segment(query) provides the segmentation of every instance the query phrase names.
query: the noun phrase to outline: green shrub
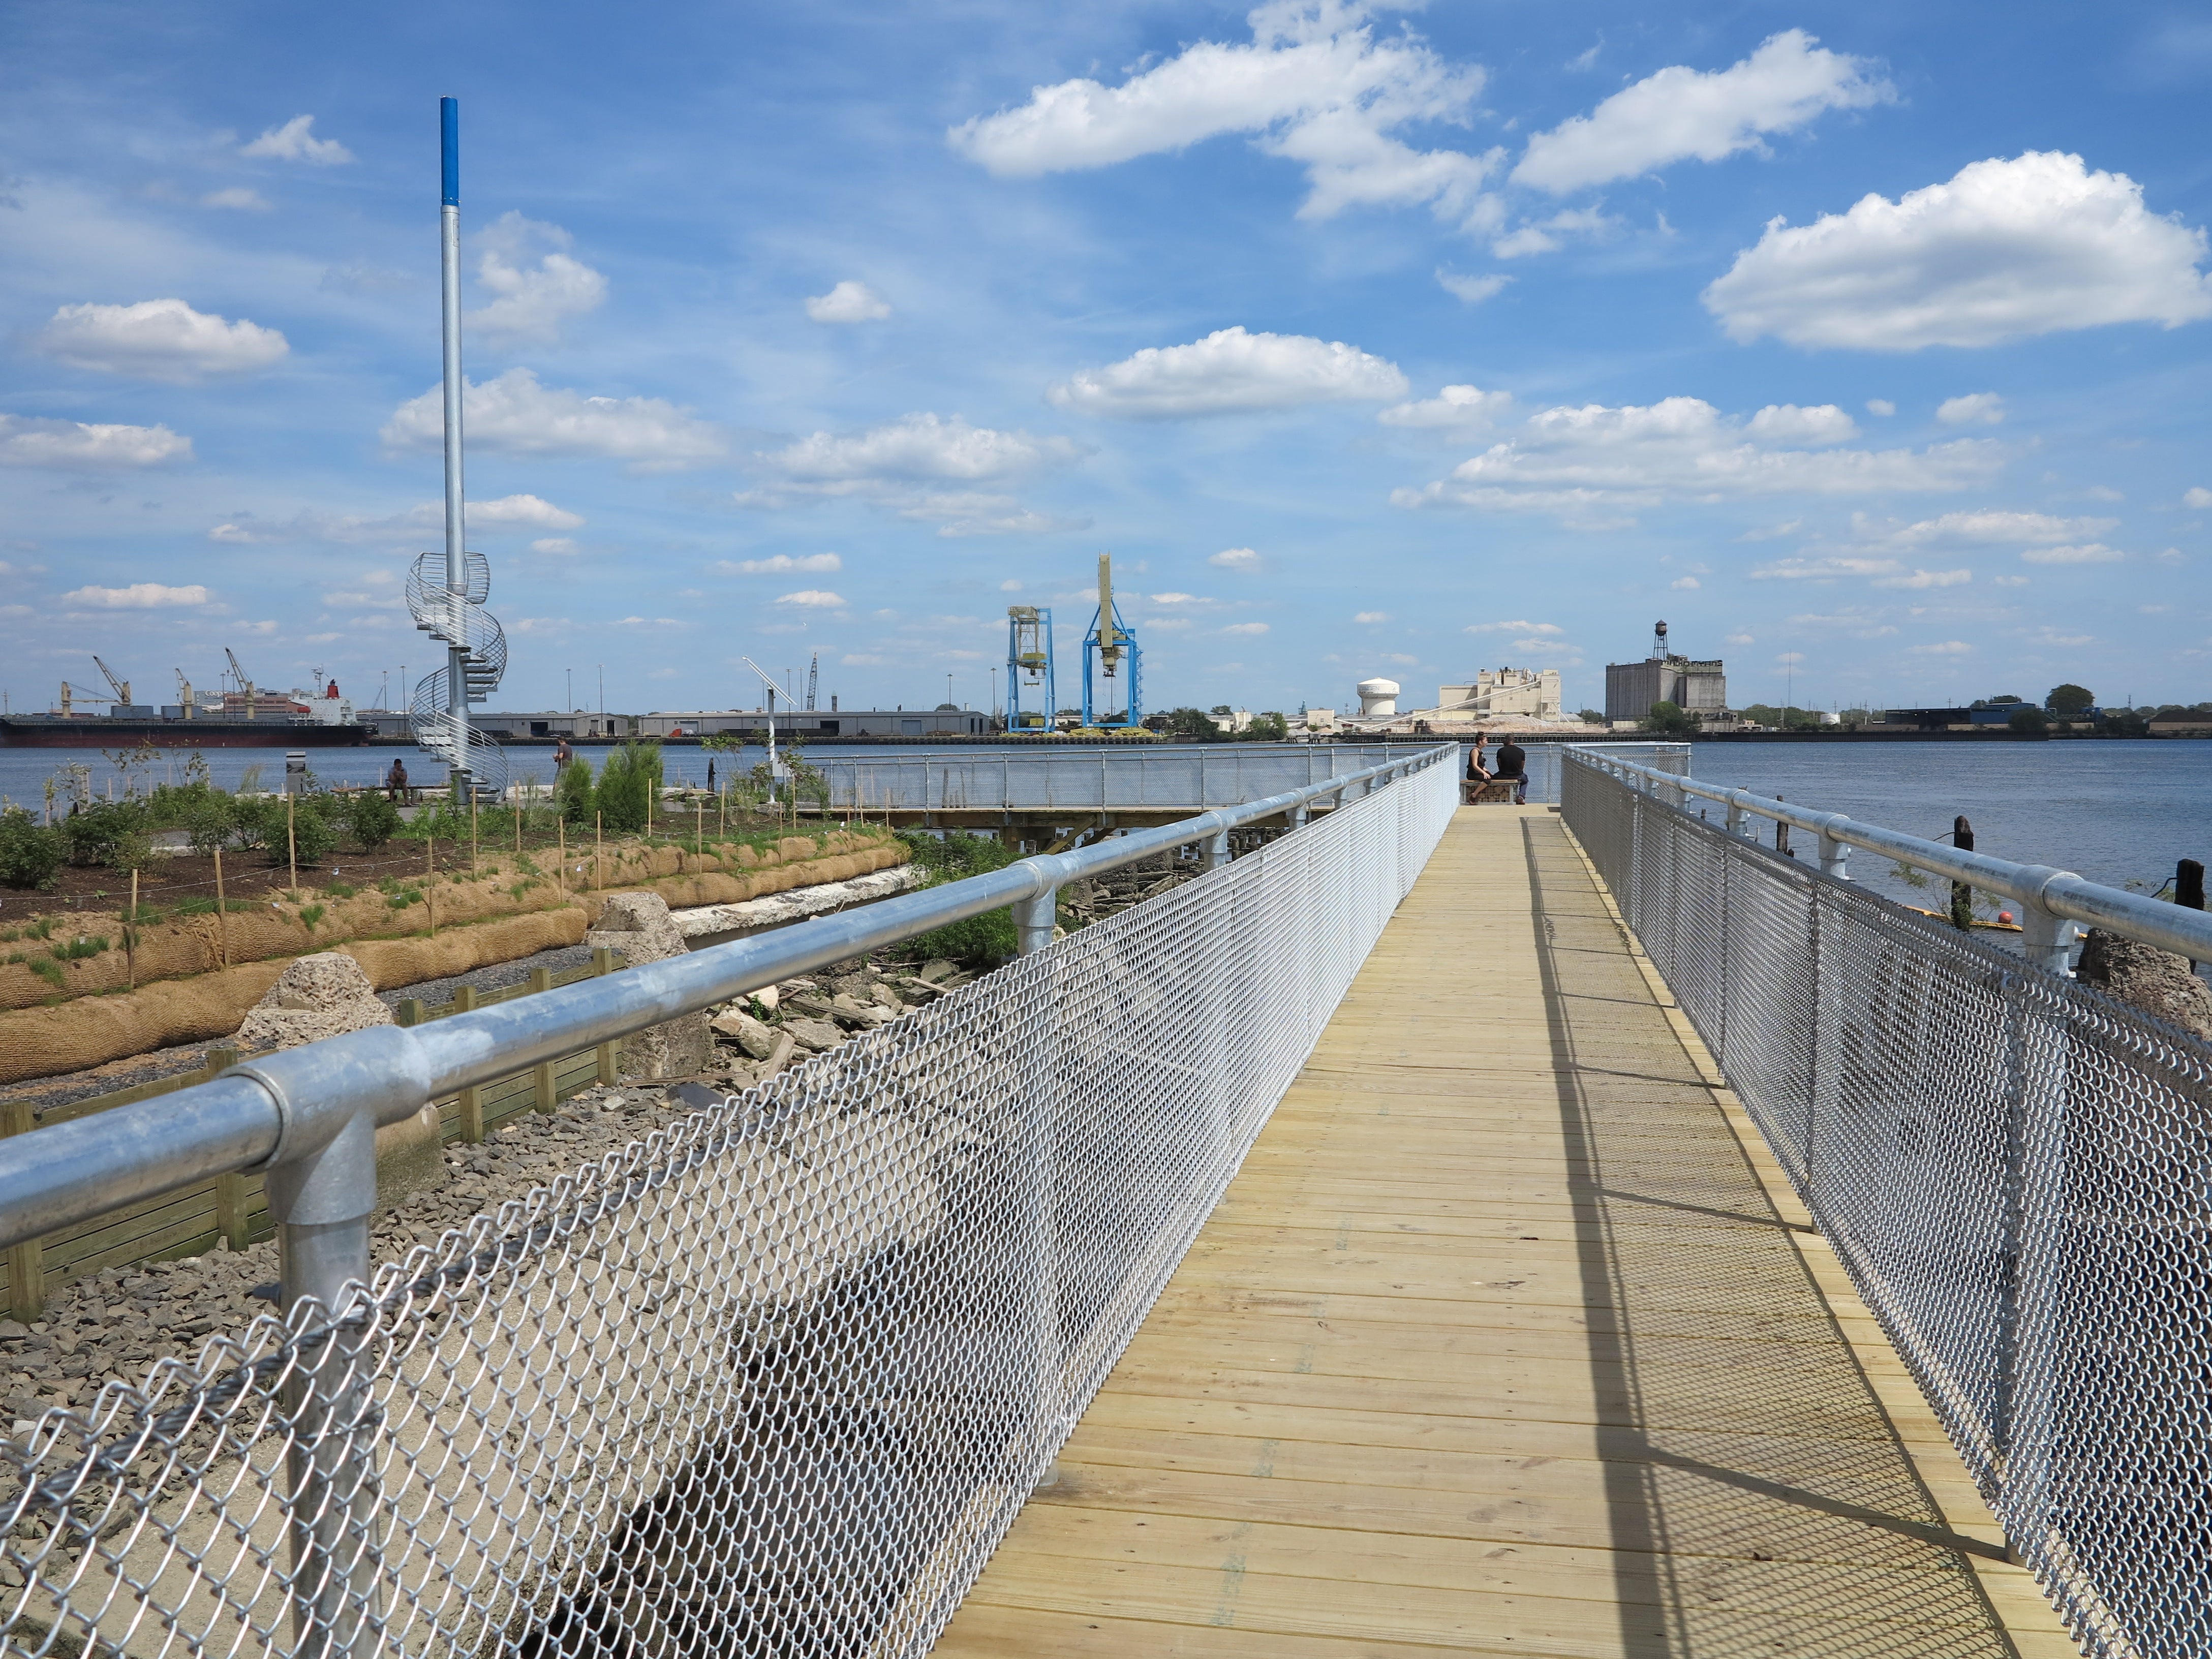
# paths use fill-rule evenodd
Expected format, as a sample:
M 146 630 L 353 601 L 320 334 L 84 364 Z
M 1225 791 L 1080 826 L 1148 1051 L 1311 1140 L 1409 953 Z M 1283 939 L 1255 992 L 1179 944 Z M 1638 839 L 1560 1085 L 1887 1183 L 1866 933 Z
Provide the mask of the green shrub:
M 137 802 L 98 803 L 71 813 L 58 826 L 70 863 L 81 866 L 112 865 L 118 848 L 130 837 L 145 830 L 145 809 Z
M 908 948 L 923 957 L 939 957 L 966 964 L 989 968 L 1018 954 L 1018 937 L 1010 909 L 999 909 L 933 929 L 908 942 Z M 1003 868 L 1015 860 L 1016 854 L 996 839 L 954 832 L 940 837 L 916 831 L 902 831 L 898 838 L 908 848 L 913 862 L 926 872 L 925 886 L 933 886 Z
M 653 796 L 661 786 L 663 768 L 659 744 L 628 742 L 607 755 L 594 793 L 594 802 L 607 830 L 618 833 L 637 833 L 646 828 Z
M 402 822 L 397 806 L 380 791 L 367 790 L 356 793 L 349 804 L 346 821 L 357 844 L 368 854 L 374 854 L 389 842 L 398 831 Z
M 52 886 L 64 854 L 64 841 L 55 831 L 40 826 L 21 808 L 11 808 L 0 814 L 0 884 L 16 888 L 44 889 Z
M 292 861 L 310 866 L 322 863 L 337 846 L 338 830 L 320 811 L 295 809 L 289 828 L 289 842 L 281 805 L 273 817 L 267 838 L 267 859 L 271 866 L 283 866 Z
M 283 805 L 274 799 L 234 795 L 228 804 L 231 831 L 240 848 L 252 849 L 267 847 L 272 836 L 281 844 L 283 834 Z
M 562 819 L 572 827 L 588 827 L 593 823 L 594 802 L 593 771 L 588 761 L 579 756 L 560 771 L 555 787 L 555 805 Z
M 210 855 L 216 849 L 227 844 L 237 824 L 230 799 L 216 794 L 191 804 L 183 811 L 180 822 L 193 851 L 202 856 Z

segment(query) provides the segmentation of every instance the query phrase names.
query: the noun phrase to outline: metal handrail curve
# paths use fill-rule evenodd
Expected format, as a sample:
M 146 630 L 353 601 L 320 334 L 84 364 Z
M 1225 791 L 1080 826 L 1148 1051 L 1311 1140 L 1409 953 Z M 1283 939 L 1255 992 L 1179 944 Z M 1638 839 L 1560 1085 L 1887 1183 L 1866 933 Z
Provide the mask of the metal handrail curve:
M 1597 768 L 1680 809 L 1686 796 L 1710 800 L 1728 807 L 1729 832 L 1745 836 L 1747 818 L 1755 817 L 1803 829 L 1820 836 L 1821 869 L 1838 879 L 1849 879 L 1843 849 L 1858 848 L 1940 877 L 2008 897 L 2021 904 L 2029 957 L 2063 972 L 2079 925 L 2093 925 L 2196 960 L 2212 960 L 2212 915 L 2106 886 L 2053 866 L 2014 863 L 1856 820 L 1842 813 L 1819 811 L 1736 789 L 1718 787 L 1577 745 L 1565 751 L 1578 763 Z

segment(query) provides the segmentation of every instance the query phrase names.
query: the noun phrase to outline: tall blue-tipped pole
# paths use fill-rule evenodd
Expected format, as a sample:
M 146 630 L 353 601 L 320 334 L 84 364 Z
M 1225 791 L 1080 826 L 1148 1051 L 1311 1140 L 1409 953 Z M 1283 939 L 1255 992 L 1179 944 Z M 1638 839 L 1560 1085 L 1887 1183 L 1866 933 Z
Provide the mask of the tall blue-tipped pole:
M 462 596 L 466 586 L 463 461 L 463 372 L 461 344 L 459 127 L 457 99 L 444 96 L 441 100 L 441 215 L 447 588 L 454 597 L 452 610 L 457 622 L 462 617 Z M 473 791 L 473 781 L 468 774 L 467 657 L 463 629 L 457 628 L 449 637 L 447 690 L 454 744 L 453 777 L 457 797 Z

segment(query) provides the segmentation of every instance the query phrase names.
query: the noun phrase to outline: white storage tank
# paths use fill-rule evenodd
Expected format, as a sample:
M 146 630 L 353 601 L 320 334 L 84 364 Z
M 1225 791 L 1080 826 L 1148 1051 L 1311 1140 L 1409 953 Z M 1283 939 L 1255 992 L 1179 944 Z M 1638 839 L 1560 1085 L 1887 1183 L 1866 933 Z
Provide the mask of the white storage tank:
M 1396 701 L 1401 688 L 1398 683 L 1386 678 L 1376 678 L 1360 681 L 1356 689 L 1361 702 L 1362 718 L 1389 718 L 1396 715 Z

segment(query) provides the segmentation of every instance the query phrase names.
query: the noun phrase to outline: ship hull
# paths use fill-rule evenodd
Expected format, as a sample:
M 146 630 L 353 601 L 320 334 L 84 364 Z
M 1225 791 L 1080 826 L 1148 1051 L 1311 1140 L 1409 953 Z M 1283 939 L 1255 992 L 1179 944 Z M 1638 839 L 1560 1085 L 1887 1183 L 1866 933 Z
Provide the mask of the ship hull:
M 205 718 L 189 720 L 118 720 L 108 718 L 0 717 L 0 746 L 116 750 L 149 743 L 164 750 L 260 747 L 283 749 L 361 746 L 373 737 L 373 728 L 362 725 L 294 724 L 277 720 Z

